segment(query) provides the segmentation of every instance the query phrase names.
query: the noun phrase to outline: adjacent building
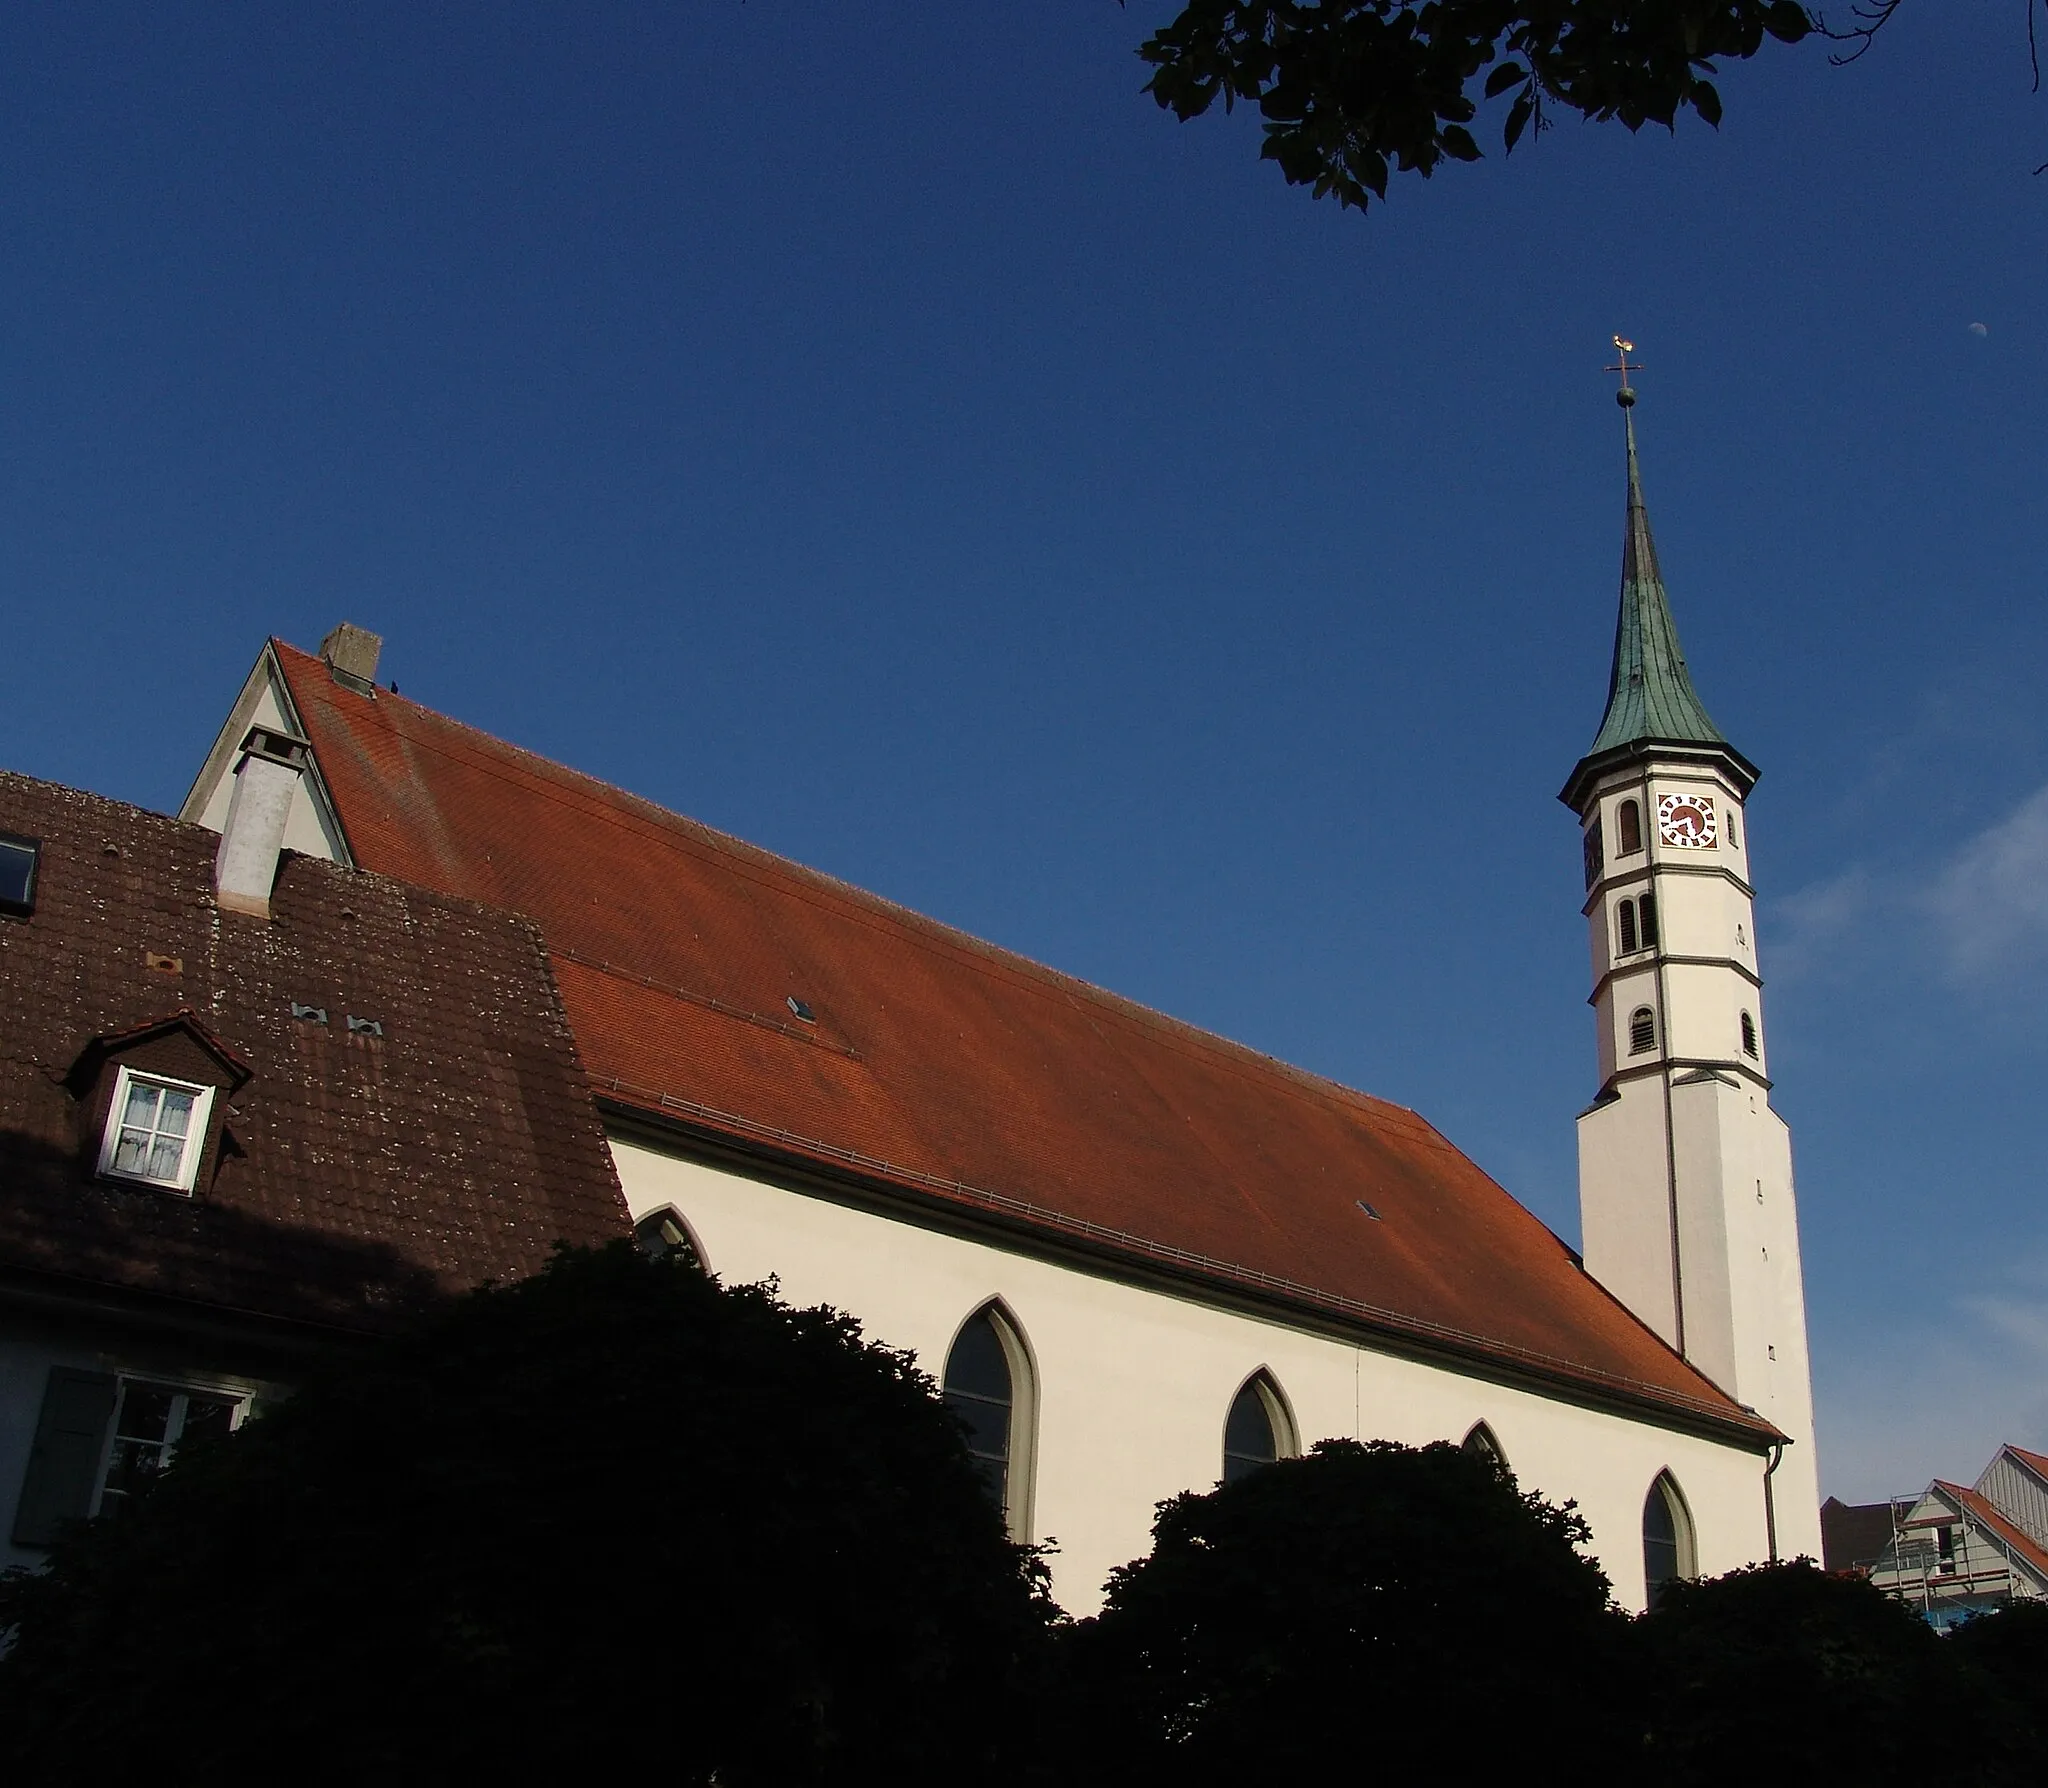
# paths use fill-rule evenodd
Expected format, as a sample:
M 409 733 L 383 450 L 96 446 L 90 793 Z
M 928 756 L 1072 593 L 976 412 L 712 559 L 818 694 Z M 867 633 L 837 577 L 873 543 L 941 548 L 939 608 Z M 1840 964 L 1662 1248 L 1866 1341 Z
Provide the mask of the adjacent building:
M 1920 1496 L 1867 1505 L 1844 1505 L 1832 1499 L 1823 1508 L 1828 1568 L 1855 1571 L 1920 1611 L 1933 1624 L 1942 1628 L 2015 1600 L 2048 1600 L 2048 1457 L 2007 1443 L 1970 1486 L 1935 1479 Z
M 536 1271 L 558 1240 L 589 1244 L 629 1234 L 628 1216 L 538 930 L 530 919 L 279 847 L 306 758 L 296 738 L 255 729 L 234 742 L 228 807 L 211 829 L 17 775 L 0 772 L 0 1521 L 0 1566 L 35 1563 L 66 1520 L 115 1511 L 192 1435 L 233 1428 L 317 1360 L 416 1318 L 445 1295 Z

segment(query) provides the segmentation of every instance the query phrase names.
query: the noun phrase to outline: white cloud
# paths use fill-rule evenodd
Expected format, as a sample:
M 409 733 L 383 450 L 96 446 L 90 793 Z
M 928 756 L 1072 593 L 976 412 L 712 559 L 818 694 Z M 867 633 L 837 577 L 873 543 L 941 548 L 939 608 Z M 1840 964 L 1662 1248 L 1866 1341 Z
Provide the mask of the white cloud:
M 1942 952 L 1953 976 L 1973 980 L 2034 964 L 2048 955 L 2048 786 L 2037 791 L 2004 820 L 1969 840 L 1926 892 L 1924 907 L 1938 923 Z

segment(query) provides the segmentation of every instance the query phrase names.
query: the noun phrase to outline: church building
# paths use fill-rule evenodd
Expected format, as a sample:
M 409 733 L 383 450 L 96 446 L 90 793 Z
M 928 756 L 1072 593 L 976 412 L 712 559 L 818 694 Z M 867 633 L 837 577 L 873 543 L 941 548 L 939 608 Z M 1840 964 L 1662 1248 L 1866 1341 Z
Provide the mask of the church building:
M 311 654 L 274 639 L 261 650 L 180 815 L 220 830 L 258 734 L 305 742 L 285 824 L 290 849 L 525 916 L 539 927 L 632 1219 L 647 1246 L 687 1246 L 728 1282 L 777 1277 L 786 1298 L 841 1306 L 942 1381 L 1019 1539 L 1051 1544 L 1056 1596 L 1073 1613 L 1093 1611 L 1110 1569 L 1145 1552 L 1155 1504 L 1332 1436 L 1462 1442 L 1496 1451 L 1527 1488 L 1580 1505 L 1622 1602 L 1640 1608 L 1662 1580 L 1820 1549 L 1803 1309 L 1787 1132 L 1769 1107 L 1744 805 L 1757 773 L 1706 719 L 1681 657 L 1642 507 L 1631 432 L 1621 617 L 1606 720 L 1564 792 L 1585 830 L 1599 1068 L 1597 1097 L 1581 1120 L 1584 1261 L 1416 1113 L 1257 1054 L 730 837 L 442 715 L 378 682 L 378 638 L 344 624 Z

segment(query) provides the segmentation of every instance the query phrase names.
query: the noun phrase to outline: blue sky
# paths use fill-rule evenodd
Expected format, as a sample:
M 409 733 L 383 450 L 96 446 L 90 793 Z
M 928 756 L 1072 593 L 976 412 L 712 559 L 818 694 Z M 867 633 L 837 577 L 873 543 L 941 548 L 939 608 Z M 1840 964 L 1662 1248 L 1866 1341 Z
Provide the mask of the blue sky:
M 1259 162 L 1250 120 L 1177 125 L 1140 96 L 1135 46 L 1171 0 L 820 4 L 208 4 L 9 7 L 0 45 L 0 587 L 9 653 L 0 764 L 173 808 L 266 633 L 310 645 L 343 616 L 377 629 L 407 695 L 1114 989 L 1422 1110 L 1564 1235 L 1577 1232 L 1572 1117 L 1594 1090 L 1575 824 L 1553 797 L 1599 720 L 1616 589 L 1623 491 L 1607 337 L 1638 341 L 1645 484 L 1688 652 L 1710 711 L 1766 774 L 1750 811 L 1777 1098 L 1796 1135 L 1826 1487 L 1859 1498 L 1975 1471 L 1999 1439 L 2048 1444 L 2048 704 L 2042 567 L 2048 99 L 2030 96 L 2022 16 L 1916 0 L 1854 69 L 1811 46 L 1726 75 L 1727 124 L 1642 137 L 1564 124 L 1527 149 L 1403 188 L 1370 218 L 1312 203 Z

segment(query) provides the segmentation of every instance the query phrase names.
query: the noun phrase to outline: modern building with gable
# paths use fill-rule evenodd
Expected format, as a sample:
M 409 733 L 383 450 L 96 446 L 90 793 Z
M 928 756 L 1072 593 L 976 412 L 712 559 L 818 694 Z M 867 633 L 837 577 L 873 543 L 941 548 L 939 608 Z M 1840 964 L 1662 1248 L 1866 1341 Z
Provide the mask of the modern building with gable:
M 233 1428 L 317 1361 L 411 1320 L 446 1295 L 535 1272 L 558 1240 L 595 1244 L 631 1230 L 538 931 L 527 919 L 279 848 L 304 749 L 288 736 L 257 732 L 236 753 L 238 803 L 224 835 L 84 793 L 0 771 L 0 1521 L 0 1566 L 35 1563 L 67 1520 L 112 1512 L 195 1434 Z
M 1109 1569 L 1145 1551 L 1154 1505 L 1330 1435 L 1464 1441 L 1500 1452 L 1526 1486 L 1580 1504 L 1622 1600 L 1640 1607 L 1657 1580 L 1819 1547 L 1816 1510 L 1785 1489 L 1785 1441 L 1806 1455 L 1793 1481 L 1811 1486 L 1810 1428 L 1787 1429 L 1709 1343 L 1711 1318 L 1680 1336 L 1630 1273 L 1638 1202 L 1669 1197 L 1617 1170 L 1588 1193 L 1588 1253 L 1615 1260 L 1619 1284 L 1602 1278 L 1419 1116 L 1147 1010 L 499 741 L 378 684 L 376 637 L 344 625 L 313 655 L 273 639 L 261 652 L 181 813 L 190 824 L 227 825 L 245 738 L 264 729 L 306 745 L 283 824 L 293 848 L 529 916 L 540 926 L 632 1215 L 646 1238 L 687 1238 L 713 1270 L 734 1281 L 777 1276 L 790 1299 L 838 1304 L 941 1377 L 1020 1539 L 1054 1543 L 1055 1592 L 1077 1613 L 1093 1607 Z M 1601 745 L 1573 781 L 1607 803 L 1610 746 Z M 1748 1305 L 1764 1270 L 1730 1257 L 1723 1290 Z M 1720 745 L 1704 767 L 1735 778 L 1741 761 Z M 1804 1374 L 1803 1318 L 1789 1357 Z

